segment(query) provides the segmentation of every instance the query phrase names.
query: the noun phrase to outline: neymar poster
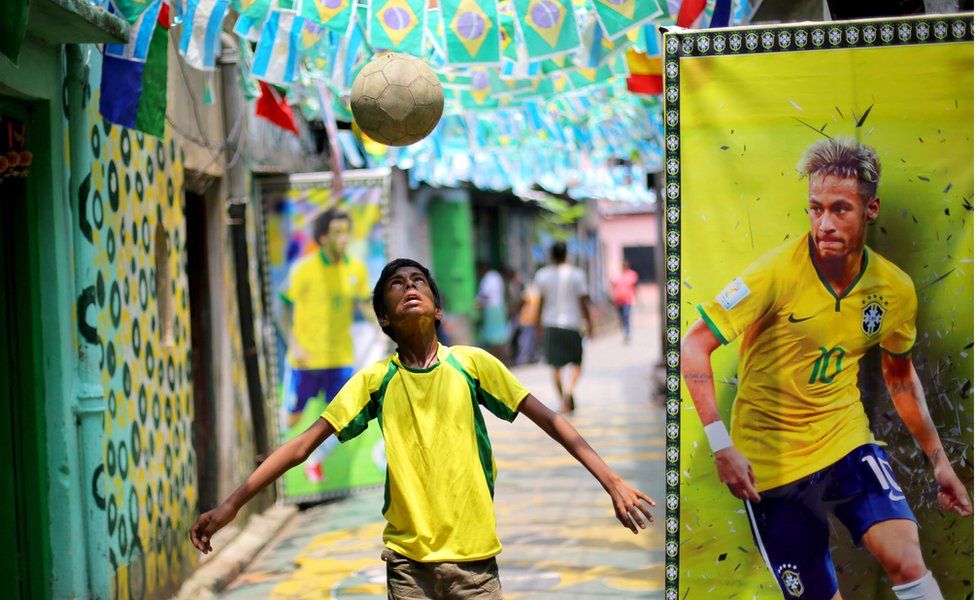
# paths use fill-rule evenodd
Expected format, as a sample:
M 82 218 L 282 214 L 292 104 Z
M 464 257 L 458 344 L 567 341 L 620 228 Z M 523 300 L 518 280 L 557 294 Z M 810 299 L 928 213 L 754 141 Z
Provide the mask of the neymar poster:
M 311 425 L 354 372 L 381 358 L 389 346 L 374 318 L 371 303 L 372 286 L 387 260 L 385 220 L 389 194 L 389 169 L 344 172 L 340 196 L 335 196 L 331 173 L 307 173 L 258 180 L 264 220 L 265 246 L 265 302 L 269 308 L 269 345 L 277 348 L 277 413 L 280 439 L 287 442 Z M 386 466 L 385 450 L 379 428 L 374 422 L 363 434 L 340 445 L 334 436 L 317 448 L 305 463 L 287 472 L 280 481 L 285 502 L 306 503 L 385 483 Z
M 669 33 L 665 34 L 668 412 L 668 597 L 800 598 L 805 597 L 893 597 L 892 587 L 920 582 L 927 569 L 947 599 L 971 596 L 973 534 L 971 504 L 973 473 L 973 18 L 971 14 Z M 735 455 L 714 453 L 703 426 L 713 413 L 730 433 Z M 878 555 L 894 544 L 913 556 L 911 581 L 893 573 L 892 559 Z

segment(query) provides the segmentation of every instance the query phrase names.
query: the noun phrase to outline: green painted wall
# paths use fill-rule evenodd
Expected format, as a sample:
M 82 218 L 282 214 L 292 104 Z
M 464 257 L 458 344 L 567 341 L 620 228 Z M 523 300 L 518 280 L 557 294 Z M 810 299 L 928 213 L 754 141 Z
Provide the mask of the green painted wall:
M 470 202 L 466 199 L 452 199 L 447 200 L 439 199 L 431 202 L 428 206 L 429 225 L 432 249 L 433 273 L 444 299 L 445 311 L 449 313 L 473 316 L 475 304 L 476 288 L 472 236 L 472 219 Z

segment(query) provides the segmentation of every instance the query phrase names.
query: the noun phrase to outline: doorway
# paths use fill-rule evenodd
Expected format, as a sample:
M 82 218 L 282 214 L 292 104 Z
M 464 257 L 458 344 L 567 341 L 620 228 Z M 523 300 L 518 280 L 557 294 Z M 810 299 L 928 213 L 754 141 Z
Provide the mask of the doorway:
M 198 492 L 198 510 L 202 512 L 214 508 L 217 503 L 217 446 L 213 367 L 213 354 L 211 316 L 213 310 L 210 291 L 207 202 L 205 196 L 187 191 L 185 205 L 187 268 L 189 295 L 192 389 L 194 404 L 193 439 L 196 461 Z
M 31 236 L 37 232 L 36 199 L 29 173 L 33 147 L 29 146 L 31 115 L 30 106 L 0 97 L 0 165 L 5 167 L 0 173 L 0 317 L 0 456 L 5 457 L 0 463 L 0 540 L 0 579 L 15 598 L 45 597 L 49 594 L 46 572 L 44 514 L 44 481 L 46 470 L 42 431 L 39 427 L 42 415 L 42 395 L 38 393 L 38 362 L 36 354 L 40 346 L 36 296 L 36 242 Z

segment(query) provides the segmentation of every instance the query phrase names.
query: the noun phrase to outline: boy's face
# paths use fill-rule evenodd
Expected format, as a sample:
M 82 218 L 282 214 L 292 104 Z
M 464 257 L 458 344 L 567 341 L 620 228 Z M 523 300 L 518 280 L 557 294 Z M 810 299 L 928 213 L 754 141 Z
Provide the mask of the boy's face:
M 420 270 L 412 266 L 405 266 L 398 269 L 394 274 L 385 284 L 383 292 L 383 300 L 387 315 L 379 317 L 379 324 L 384 327 L 392 324 L 395 326 L 408 321 L 429 319 L 432 327 L 435 321 L 441 319 L 443 315 L 442 309 L 436 307 L 433 292 L 430 287 L 428 280 Z

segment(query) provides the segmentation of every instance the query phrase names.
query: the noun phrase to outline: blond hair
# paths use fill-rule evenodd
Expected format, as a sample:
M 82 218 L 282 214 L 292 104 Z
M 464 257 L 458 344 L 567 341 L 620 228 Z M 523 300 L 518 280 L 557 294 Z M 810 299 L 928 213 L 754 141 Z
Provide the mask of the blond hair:
M 869 200 L 875 197 L 880 178 L 881 168 L 877 153 L 874 149 L 851 138 L 830 138 L 813 144 L 805 150 L 797 166 L 797 170 L 803 177 L 812 177 L 816 175 L 830 175 L 842 178 L 857 178 L 858 188 L 863 199 Z

